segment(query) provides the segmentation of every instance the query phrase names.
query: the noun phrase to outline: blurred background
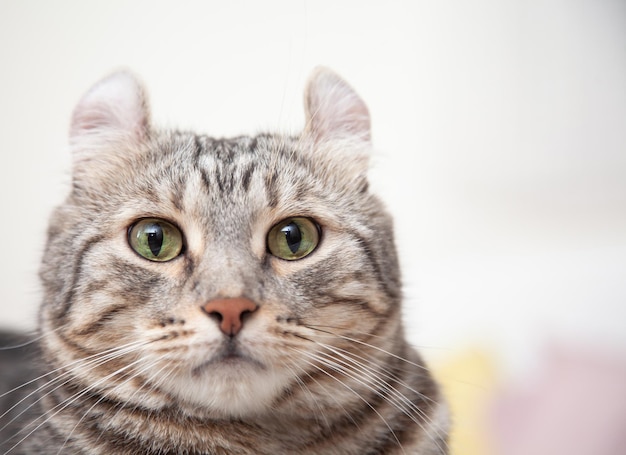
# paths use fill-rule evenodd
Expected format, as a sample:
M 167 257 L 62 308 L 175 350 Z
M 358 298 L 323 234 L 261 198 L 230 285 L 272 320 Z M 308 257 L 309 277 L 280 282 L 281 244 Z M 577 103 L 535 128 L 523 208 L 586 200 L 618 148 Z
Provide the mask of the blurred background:
M 583 346 L 623 353 L 626 348 L 626 2 L 619 0 L 567 0 L 342 1 L 272 0 L 262 1 L 70 1 L 0 0 L 0 153 L 4 156 L 0 184 L 2 259 L 0 279 L 0 327 L 33 329 L 40 296 L 37 274 L 49 212 L 65 197 L 70 179 L 70 158 L 66 145 L 70 114 L 79 97 L 95 82 L 117 68 L 130 68 L 146 82 L 156 124 L 223 136 L 272 130 L 296 132 L 303 126 L 302 90 L 310 69 L 320 64 L 333 68 L 355 87 L 370 107 L 375 148 L 370 178 L 395 217 L 398 248 L 404 270 L 406 330 L 446 385 L 457 421 L 458 438 L 466 438 L 457 453 L 470 453 L 481 444 L 470 413 L 484 405 L 491 391 L 533 373 L 552 346 Z

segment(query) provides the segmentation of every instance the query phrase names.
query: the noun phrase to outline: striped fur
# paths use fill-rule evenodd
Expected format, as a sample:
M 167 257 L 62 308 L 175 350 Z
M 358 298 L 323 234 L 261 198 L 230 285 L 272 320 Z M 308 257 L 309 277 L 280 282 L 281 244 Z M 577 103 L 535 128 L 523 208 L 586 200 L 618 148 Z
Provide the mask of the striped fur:
M 17 454 L 342 454 L 446 454 L 447 415 L 440 394 L 418 354 L 405 342 L 401 321 L 401 285 L 390 217 L 379 200 L 369 192 L 366 175 L 369 147 L 369 117 L 366 106 L 348 85 L 328 70 L 317 70 L 308 85 L 306 99 L 307 126 L 299 137 L 265 134 L 221 140 L 180 131 L 161 131 L 150 127 L 145 94 L 134 78 L 124 73 L 111 76 L 89 92 L 75 110 L 71 136 L 74 163 L 72 192 L 52 216 L 41 273 L 45 294 L 40 315 L 41 348 L 47 374 L 24 389 L 33 391 L 31 409 L 13 420 L 23 425 L 17 435 L 1 432 L 0 447 Z M 186 243 L 182 255 L 166 263 L 151 262 L 132 252 L 127 241 L 128 227 L 146 216 L 166 219 L 181 229 Z M 268 253 L 265 236 L 275 223 L 291 216 L 311 217 L 321 225 L 321 243 L 312 254 L 296 261 L 281 260 Z M 212 299 L 244 296 L 260 306 L 245 318 L 243 330 L 234 337 L 225 336 L 201 308 Z

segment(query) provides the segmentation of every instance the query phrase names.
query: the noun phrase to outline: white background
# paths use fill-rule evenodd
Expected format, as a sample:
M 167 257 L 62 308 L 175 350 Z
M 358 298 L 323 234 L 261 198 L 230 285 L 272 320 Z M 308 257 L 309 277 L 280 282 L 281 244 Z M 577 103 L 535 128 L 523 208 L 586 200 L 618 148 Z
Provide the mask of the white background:
M 374 186 L 388 203 L 396 219 L 397 243 L 404 268 L 407 326 L 411 339 L 431 357 L 442 357 L 474 345 L 490 350 L 509 369 L 526 366 L 545 342 L 560 341 L 606 343 L 626 348 L 626 2 L 615 0 L 304 1 L 68 1 L 0 0 L 0 151 L 2 155 L 0 249 L 0 326 L 34 328 L 40 295 L 37 273 L 49 211 L 64 198 L 69 182 L 70 157 L 66 148 L 66 134 L 73 105 L 92 84 L 118 67 L 130 67 L 147 83 L 156 124 L 196 130 L 218 136 L 273 130 L 295 132 L 303 125 L 302 88 L 311 69 L 319 63 L 334 68 L 357 89 L 371 109 L 376 152 L 371 166 Z

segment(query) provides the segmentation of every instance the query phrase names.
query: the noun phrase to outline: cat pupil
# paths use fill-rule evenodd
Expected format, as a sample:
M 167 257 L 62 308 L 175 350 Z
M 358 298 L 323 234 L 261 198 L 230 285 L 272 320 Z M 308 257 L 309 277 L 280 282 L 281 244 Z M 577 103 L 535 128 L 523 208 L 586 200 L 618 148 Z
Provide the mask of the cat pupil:
M 300 230 L 298 226 L 295 222 L 292 222 L 287 225 L 281 229 L 281 232 L 284 233 L 287 244 L 292 253 L 295 254 L 299 249 L 302 239 L 302 235 Z
M 148 245 L 152 253 L 157 258 L 162 248 L 163 242 L 163 231 L 160 226 L 155 224 L 146 229 L 146 233 L 148 237 Z

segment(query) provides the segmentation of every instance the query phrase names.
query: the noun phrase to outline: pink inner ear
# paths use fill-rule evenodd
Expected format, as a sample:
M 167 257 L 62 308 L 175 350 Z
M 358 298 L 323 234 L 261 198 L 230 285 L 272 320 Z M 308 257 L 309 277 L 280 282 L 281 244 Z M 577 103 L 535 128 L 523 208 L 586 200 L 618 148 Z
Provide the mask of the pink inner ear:
M 105 109 L 98 109 L 100 110 L 83 108 L 74 113 L 73 126 L 73 130 L 80 134 L 83 131 L 117 126 L 110 120 L 117 120 L 115 116 L 111 113 L 106 113 L 102 111 Z
M 324 69 L 318 69 L 311 78 L 308 85 L 306 95 L 306 104 L 307 128 L 317 140 L 336 138 L 352 138 L 364 141 L 370 141 L 370 116 L 366 105 L 353 89 L 342 79 L 330 70 Z
M 130 73 L 123 72 L 113 74 L 96 84 L 81 100 L 75 109 L 73 116 L 70 137 L 75 140 L 86 134 L 99 133 L 105 135 L 109 133 L 117 136 L 122 135 L 129 137 L 141 138 L 145 135 L 148 125 L 148 116 L 144 92 L 139 82 Z

